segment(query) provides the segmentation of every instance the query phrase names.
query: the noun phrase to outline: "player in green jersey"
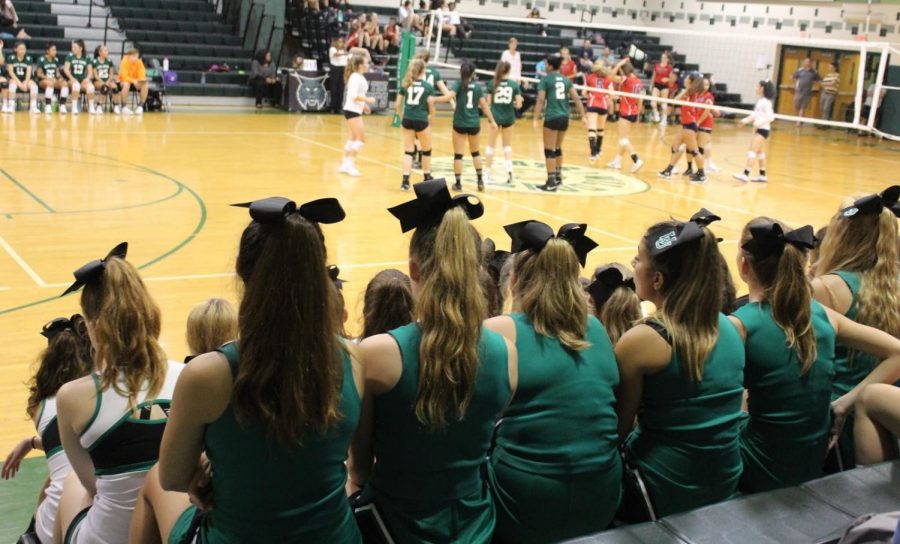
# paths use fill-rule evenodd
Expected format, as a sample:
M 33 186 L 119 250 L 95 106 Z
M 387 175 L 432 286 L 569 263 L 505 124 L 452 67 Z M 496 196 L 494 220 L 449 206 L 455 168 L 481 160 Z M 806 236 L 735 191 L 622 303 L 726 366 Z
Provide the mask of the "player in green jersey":
M 92 73 L 91 60 L 86 56 L 84 40 L 77 39 L 72 42 L 71 53 L 66 57 L 63 72 L 72 95 L 72 115 L 77 115 L 80 111 L 79 97 L 82 90 L 86 93 L 88 106 L 90 114 L 95 114 L 94 103 L 94 95 L 95 89 L 92 83 Z
M 14 112 L 16 95 L 19 90 L 27 90 L 30 95 L 31 113 L 40 113 L 37 103 L 37 97 L 38 89 L 36 83 L 32 78 L 33 60 L 31 56 L 27 54 L 27 48 L 24 42 L 18 41 L 15 46 L 15 52 L 6 59 L 7 72 L 9 84 L 9 93 L 6 105 L 7 112 Z
M 48 43 L 45 50 L 45 54 L 38 59 L 37 66 L 37 77 L 39 87 L 44 90 L 45 103 L 44 110 L 46 114 L 52 113 L 52 103 L 54 95 L 54 91 L 59 90 L 59 113 L 63 114 L 67 113 L 65 102 L 68 96 L 69 89 L 65 81 L 61 76 L 61 69 L 59 60 L 57 56 L 57 49 L 56 45 L 52 43 Z
M 95 114 L 102 115 L 106 99 L 111 100 L 115 108 L 120 111 L 119 94 L 120 88 L 117 80 L 115 66 L 113 62 L 108 58 L 108 48 L 104 45 L 100 45 L 95 49 L 93 58 L 91 62 L 92 67 L 93 85 L 95 89 L 101 96 L 95 108 Z
M 484 95 L 480 84 L 474 80 L 476 66 L 468 61 L 464 61 L 460 69 L 460 79 L 453 93 L 455 97 L 459 98 L 454 109 L 453 124 L 454 172 L 456 181 L 452 188 L 456 191 L 461 191 L 462 158 L 467 142 L 477 176 L 477 186 L 479 191 L 484 191 L 484 185 L 482 167 L 482 160 L 480 156 L 480 125 L 479 108 L 489 120 L 492 127 L 496 127 L 496 123 Z
M 488 141 L 486 147 L 486 166 L 485 177 L 489 183 L 493 164 L 494 146 L 499 135 L 502 141 L 504 157 L 506 162 L 507 174 L 507 183 L 512 183 L 513 179 L 512 166 L 512 129 L 516 119 L 516 111 L 522 107 L 524 99 L 518 82 L 510 78 L 511 64 L 505 61 L 500 61 L 496 66 L 494 78 L 488 85 L 487 99 L 497 124 L 490 127 Z
M 577 92 L 568 78 L 558 73 L 563 59 L 558 56 L 551 56 L 547 62 L 547 68 L 548 74 L 542 78 L 538 86 L 538 96 L 535 106 L 533 123 L 536 129 L 542 112 L 544 116 L 543 134 L 544 152 L 548 177 L 547 182 L 539 189 L 550 192 L 555 192 L 562 183 L 561 173 L 562 165 L 562 144 L 565 137 L 569 122 L 569 99 L 571 99 L 583 121 L 587 123 L 584 108 Z
M 2 53 L 3 41 L 4 40 L 0 39 L 0 93 L 2 108 L 0 108 L 0 113 L 11 113 L 15 110 L 9 110 L 8 95 L 9 81 L 5 76 L 6 72 L 5 59 Z
M 429 49 L 417 51 L 414 57 L 421 60 L 425 63 L 425 81 L 441 93 L 441 95 L 447 95 L 451 92 L 441 77 L 440 72 L 435 68 L 428 65 L 431 58 Z M 413 169 L 417 169 L 421 168 L 421 159 L 422 161 L 421 147 L 417 138 L 416 143 L 416 155 L 413 162 Z M 455 109 L 455 100 L 450 100 L 451 107 Z

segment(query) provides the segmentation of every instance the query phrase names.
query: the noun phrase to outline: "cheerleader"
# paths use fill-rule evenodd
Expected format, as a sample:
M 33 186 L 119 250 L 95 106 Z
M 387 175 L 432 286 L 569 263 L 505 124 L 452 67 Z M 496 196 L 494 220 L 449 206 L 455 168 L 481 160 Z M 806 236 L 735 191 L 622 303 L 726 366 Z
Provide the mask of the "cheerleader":
M 768 81 L 760 81 L 757 90 L 757 95 L 760 97 L 751 114 L 740 121 L 741 127 L 752 122 L 755 129 L 747 156 L 747 161 L 743 173 L 735 174 L 734 178 L 742 182 L 767 182 L 765 152 L 771 128 L 771 123 L 776 119 L 772 103 L 775 96 L 775 88 L 773 82 Z M 759 176 L 753 178 L 749 177 L 755 161 L 758 161 L 759 171 Z
M 439 102 L 449 102 L 452 98 L 452 93 L 436 99 L 435 88 L 426 81 L 425 63 L 417 57 L 409 65 L 396 100 L 396 114 L 402 117 L 404 148 L 403 174 L 401 190 L 406 191 L 410 188 L 409 179 L 413 161 L 416 154 L 416 139 L 420 142 L 420 149 L 423 173 L 425 180 L 431 179 L 431 141 L 430 118 L 433 111 L 433 104 Z
M 703 168 L 702 156 L 699 150 L 697 140 L 698 128 L 698 109 L 685 105 L 681 105 L 681 118 L 682 128 L 679 135 L 671 149 L 671 156 L 669 164 L 664 170 L 660 171 L 658 175 L 665 179 L 671 179 L 672 172 L 684 148 L 698 162 L 698 169 L 696 173 L 692 173 L 690 179 L 692 183 L 704 183 L 706 179 Z M 689 102 L 695 102 L 702 93 L 703 85 L 703 79 L 697 74 L 690 74 L 686 80 L 685 89 L 676 98 Z
M 369 70 L 369 61 L 366 55 L 354 54 L 351 58 L 344 74 L 346 92 L 343 109 L 343 113 L 347 123 L 349 136 L 344 148 L 344 157 L 339 172 L 356 177 L 361 175 L 355 164 L 355 157 L 362 148 L 364 143 L 364 126 L 362 117 L 363 113 L 370 113 L 370 106 L 375 103 L 375 97 L 367 97 L 368 83 L 363 74 Z
M 479 108 L 489 120 L 492 127 L 498 127 L 496 123 L 484 95 L 481 85 L 474 79 L 476 67 L 470 62 L 464 61 L 460 70 L 460 79 L 452 95 L 459 97 L 454 108 L 453 125 L 454 169 L 455 181 L 453 190 L 462 191 L 461 177 L 463 152 L 467 143 L 472 157 L 477 179 L 477 185 L 478 191 L 484 191 L 482 164 L 479 148 L 480 144 L 479 140 L 480 126 Z
M 600 155 L 604 136 L 604 131 L 609 109 L 608 102 L 611 95 L 600 92 L 584 90 L 583 95 L 587 100 L 586 110 L 587 114 L 588 137 L 591 156 L 589 160 L 594 164 Z M 613 84 L 609 76 L 609 71 L 605 64 L 602 60 L 597 60 L 592 65 L 591 72 L 587 77 L 587 86 L 609 90 L 613 90 Z
M 513 179 L 512 148 L 512 128 L 516 120 L 516 111 L 521 108 L 524 100 L 519 83 L 510 77 L 511 71 L 511 63 L 501 60 L 496 66 L 494 78 L 488 85 L 487 99 L 490 105 L 492 114 L 497 124 L 489 126 L 489 136 L 485 153 L 486 163 L 485 178 L 489 183 L 494 154 L 494 145 L 499 134 L 502 142 L 507 171 L 507 183 L 512 183 Z
M 631 173 L 635 173 L 640 170 L 644 163 L 639 157 L 629 139 L 632 126 L 638 122 L 638 118 L 643 106 L 643 100 L 638 98 L 622 96 L 619 102 L 619 113 L 618 130 L 620 137 L 619 142 L 619 149 L 615 158 L 607 167 L 614 169 L 621 169 L 621 155 L 629 154 L 633 162 Z M 641 94 L 643 90 L 643 85 L 638 77 L 634 73 L 634 67 L 626 57 L 614 67 L 610 79 L 620 86 L 622 92 L 634 94 Z
M 652 95 L 655 98 L 669 98 L 670 82 L 672 77 L 673 67 L 670 63 L 670 58 L 668 53 L 663 53 L 660 62 L 654 65 Z M 653 111 L 653 120 L 663 127 L 667 125 L 668 109 L 667 104 L 663 103 L 660 106 L 655 100 L 651 103 Z M 663 110 L 660 116 L 659 109 Z

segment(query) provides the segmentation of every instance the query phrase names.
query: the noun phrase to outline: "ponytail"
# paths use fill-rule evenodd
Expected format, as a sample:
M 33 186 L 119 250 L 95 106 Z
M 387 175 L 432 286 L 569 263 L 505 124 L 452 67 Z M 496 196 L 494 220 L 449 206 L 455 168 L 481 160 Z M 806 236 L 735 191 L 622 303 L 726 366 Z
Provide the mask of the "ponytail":
M 613 346 L 621 336 L 641 320 L 642 312 L 639 298 L 634 290 L 633 279 L 630 286 L 624 285 L 616 288 L 605 302 L 600 303 L 591 296 L 592 313 L 600 320 L 606 330 Z M 593 275 L 592 280 L 597 281 L 600 273 L 607 268 L 615 268 L 621 273 L 623 279 L 633 277 L 633 272 L 625 266 L 618 263 L 611 264 L 597 268 Z
M 477 231 L 471 226 L 464 209 L 457 207 L 447 211 L 438 227 L 418 228 L 412 237 L 410 254 L 418 262 L 420 274 L 420 295 L 416 303 L 415 315 L 422 332 L 417 393 L 414 409 L 417 419 L 426 426 L 435 429 L 443 428 L 449 418 L 463 420 L 473 394 L 478 366 L 478 344 L 480 340 L 482 322 L 487 316 L 487 304 L 482 289 L 472 287 L 472 280 L 479 277 L 481 241 Z
M 542 335 L 558 339 L 565 348 L 572 351 L 582 351 L 591 345 L 585 340 L 588 312 L 588 303 L 579 280 L 579 262 L 570 242 L 558 238 L 551 238 L 539 253 L 529 249 L 516 255 L 513 267 L 513 304 L 530 318 L 536 332 Z
M 464 61 L 460 69 L 460 92 L 467 88 L 473 77 L 476 69 L 475 65 L 468 61 Z
M 496 66 L 493 81 L 493 86 L 494 92 L 498 88 L 501 82 L 510 71 L 511 67 L 510 63 L 504 61 L 500 61 Z
M 27 404 L 27 413 L 32 417 L 36 417 L 40 403 L 46 399 L 55 395 L 63 384 L 87 375 L 92 370 L 91 343 L 87 332 L 84 318 L 78 314 L 71 318 L 72 327 L 62 330 L 51 337 L 47 346 L 39 356 L 35 374 L 28 383 L 29 393 Z
M 418 58 L 414 58 L 409 64 L 408 66 L 402 82 L 402 87 L 407 90 L 414 81 L 420 78 L 425 68 L 425 62 Z
M 364 64 L 366 58 L 363 54 L 357 53 L 358 54 L 353 54 L 345 67 L 343 76 L 345 85 L 347 84 L 352 74 L 358 72 L 360 66 Z

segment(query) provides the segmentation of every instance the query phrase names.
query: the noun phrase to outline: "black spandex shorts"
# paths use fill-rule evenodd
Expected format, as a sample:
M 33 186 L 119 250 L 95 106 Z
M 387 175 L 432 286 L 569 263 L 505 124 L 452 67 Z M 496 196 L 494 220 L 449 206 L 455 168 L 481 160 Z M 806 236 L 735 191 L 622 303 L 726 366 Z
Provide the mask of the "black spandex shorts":
M 586 111 L 590 113 L 596 113 L 602 115 L 606 115 L 608 114 L 608 110 L 604 108 L 596 107 L 588 107 L 587 106 Z
M 668 90 L 669 88 L 669 84 L 667 83 L 658 83 L 654 82 L 653 84 L 654 88 L 661 91 L 664 90 Z
M 704 133 L 711 134 L 712 132 L 712 128 L 699 127 L 699 131 Z
M 424 121 L 409 119 L 402 119 L 402 127 L 405 129 L 412 130 L 418 133 L 423 131 L 427 129 L 429 125 L 428 121 Z
M 512 127 L 515 123 L 514 120 L 512 123 L 498 123 L 498 127 L 502 129 L 508 128 Z
M 682 127 L 684 129 L 696 132 L 698 131 L 698 127 L 696 123 L 690 123 L 686 124 L 683 124 Z
M 454 125 L 452 130 L 456 133 L 464 135 L 478 135 L 480 132 L 480 126 L 474 127 L 461 127 Z
M 755 133 L 761 135 L 762 137 L 766 139 L 769 137 L 770 131 L 765 129 L 756 129 Z
M 344 117 L 349 120 L 354 118 L 361 117 L 361 115 L 363 114 L 344 109 L 343 112 Z
M 638 117 L 635 113 L 635 115 L 622 115 L 620 118 L 629 122 L 633 123 L 637 123 L 638 121 Z
M 545 119 L 543 126 L 546 129 L 554 130 L 559 131 L 566 131 L 569 126 L 569 117 L 558 117 L 551 119 Z

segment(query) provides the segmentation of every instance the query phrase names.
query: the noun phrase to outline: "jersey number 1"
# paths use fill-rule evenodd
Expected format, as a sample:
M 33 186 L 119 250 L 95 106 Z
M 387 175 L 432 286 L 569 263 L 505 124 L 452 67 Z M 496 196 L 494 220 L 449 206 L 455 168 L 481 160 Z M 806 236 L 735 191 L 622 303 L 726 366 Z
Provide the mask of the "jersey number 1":
M 466 108 L 471 110 L 474 106 L 473 102 L 474 92 L 470 89 L 467 93 L 467 103 Z

